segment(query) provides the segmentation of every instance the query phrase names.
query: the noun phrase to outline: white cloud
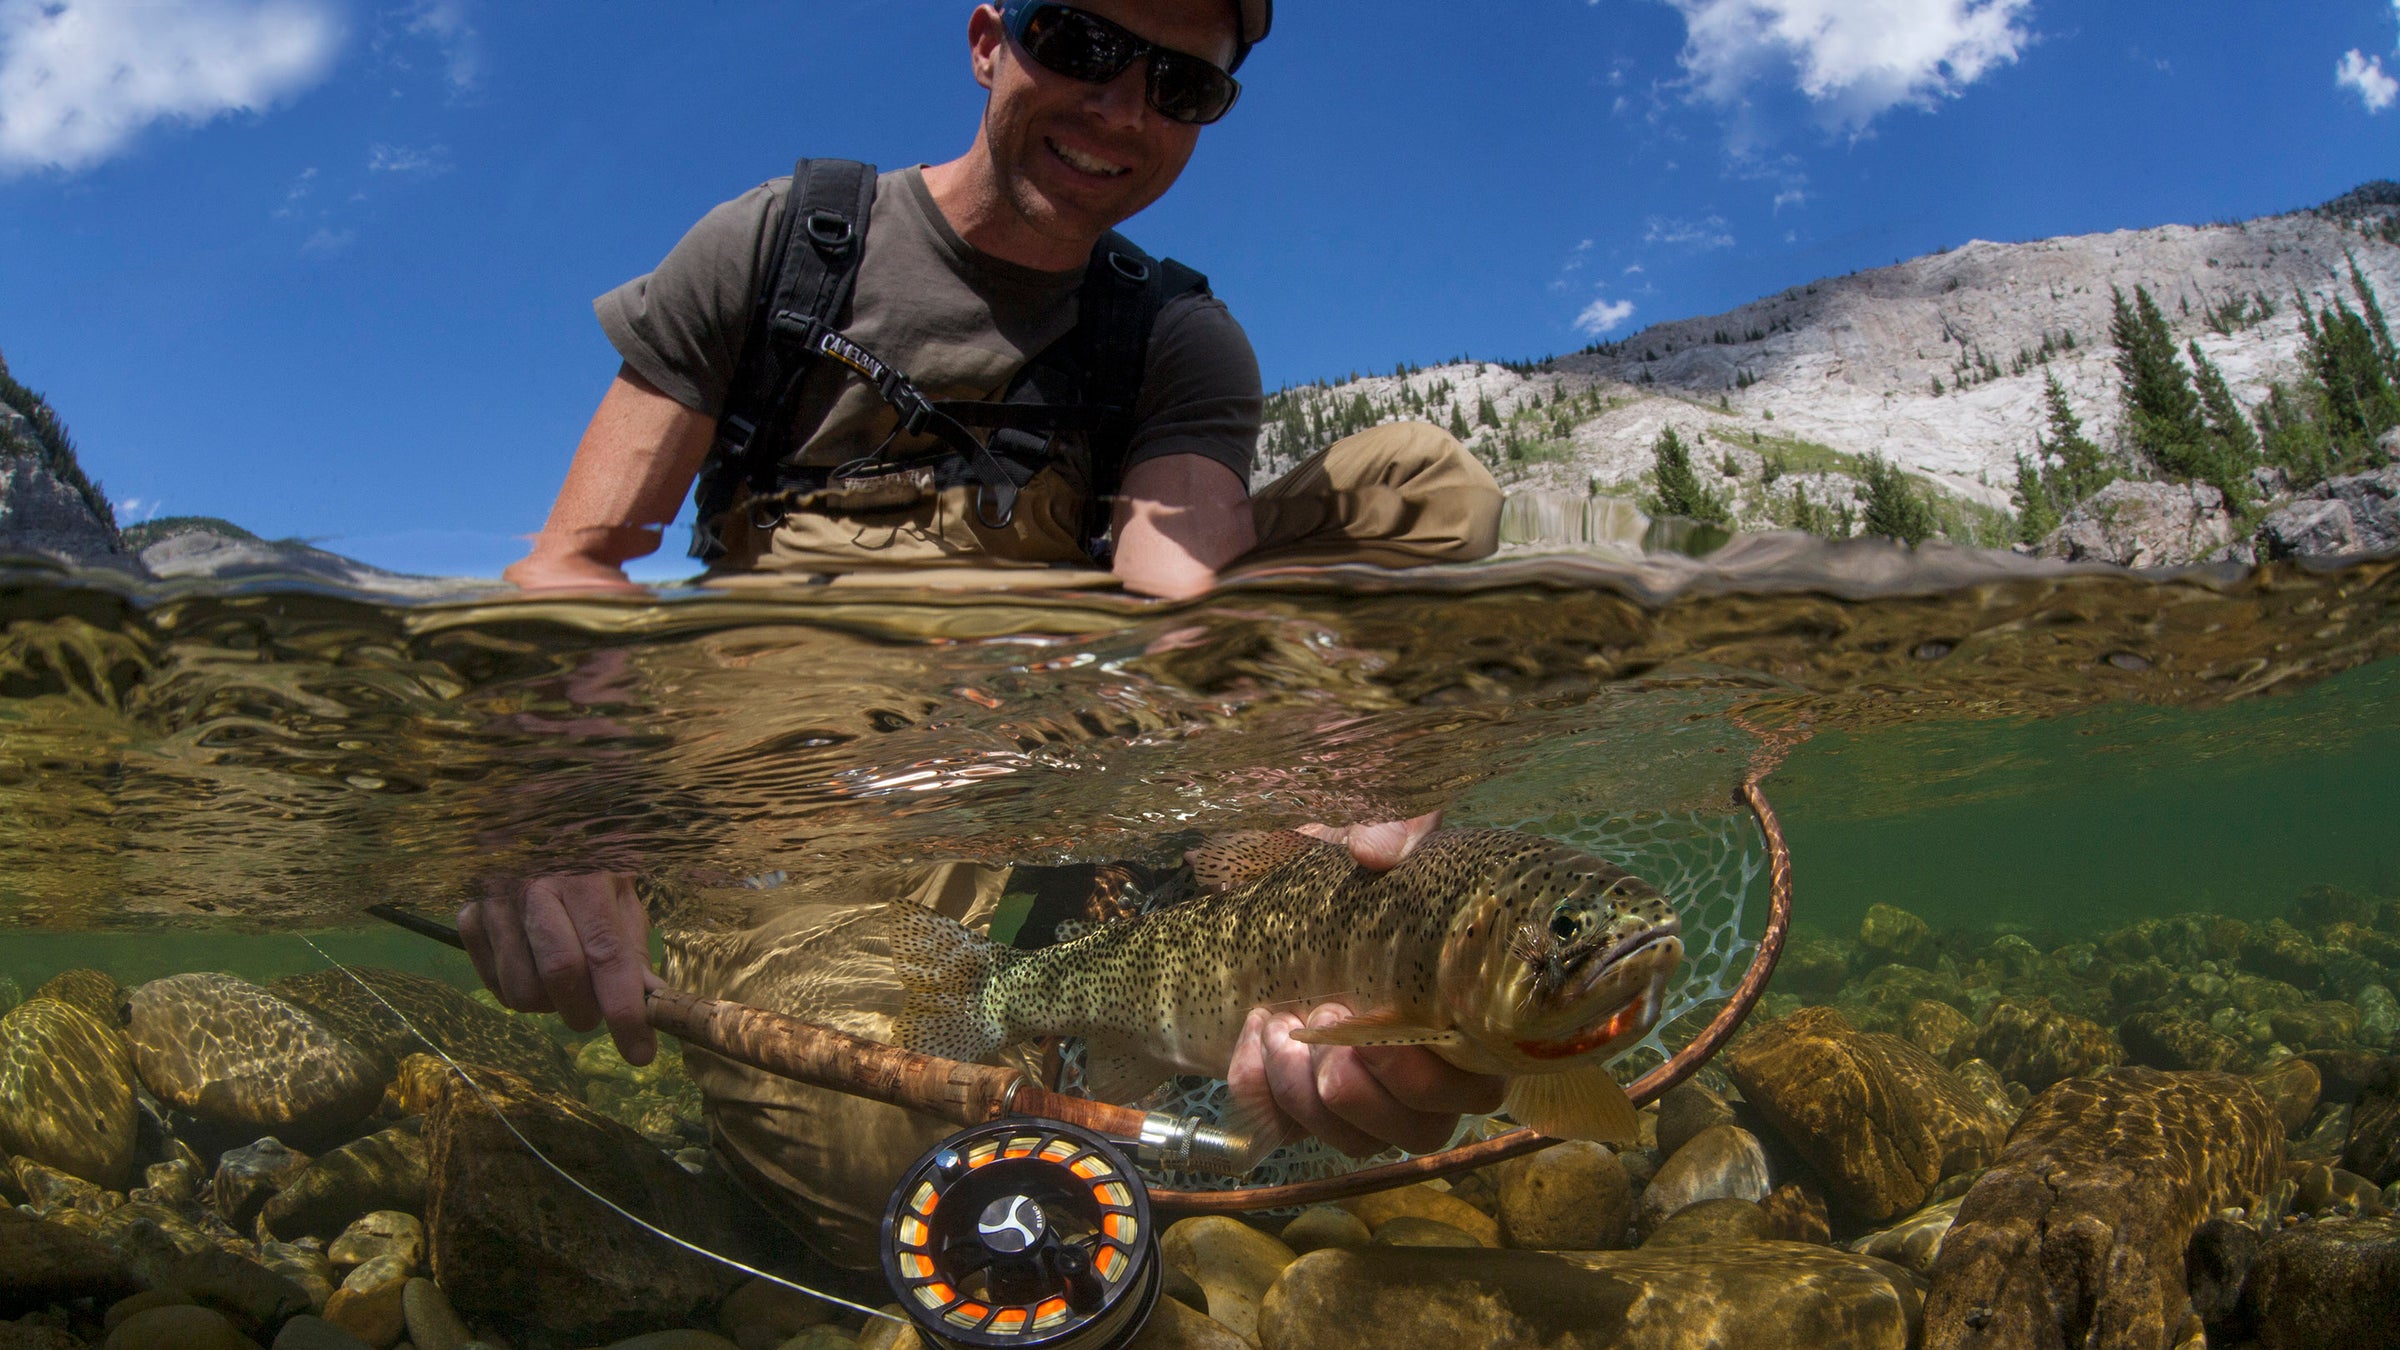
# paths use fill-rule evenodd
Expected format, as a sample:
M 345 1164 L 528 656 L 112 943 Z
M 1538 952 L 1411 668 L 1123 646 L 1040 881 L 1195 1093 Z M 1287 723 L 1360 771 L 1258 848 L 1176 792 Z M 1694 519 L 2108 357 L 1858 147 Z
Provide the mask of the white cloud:
M 1773 212 L 1777 214 L 1787 205 L 1796 207 L 1805 205 L 1808 199 L 1808 193 L 1802 188 L 1790 188 L 1776 194 L 1772 203 Z
M 142 130 L 162 120 L 200 124 L 232 111 L 260 111 L 311 86 L 328 74 L 344 34 L 335 0 L 16 0 L 0 0 L 0 173 L 48 167 L 75 171 L 119 154 Z
M 1728 231 L 1726 221 L 1720 216 L 1712 215 L 1700 221 L 1649 217 L 1643 242 L 1647 243 L 1694 247 L 1703 250 L 1730 247 L 1737 241 Z
M 2337 67 L 2335 86 L 2352 90 L 2358 94 L 2368 113 L 2378 113 L 2400 98 L 2400 81 L 2385 72 L 2378 57 L 2364 56 L 2358 49 L 2352 49 L 2343 56 Z
M 435 176 L 448 172 L 452 166 L 447 147 L 439 144 L 420 148 L 377 143 L 371 147 L 368 165 L 370 172 L 408 175 Z
M 356 243 L 357 231 L 348 228 L 336 229 L 329 227 L 319 227 L 301 244 L 301 252 L 308 255 L 329 256 L 342 253 Z
M 1740 106 L 1750 86 L 1788 72 L 1799 91 L 1823 108 L 1834 122 L 1856 132 L 1896 105 L 1929 106 L 1939 97 L 1954 97 L 1991 70 L 2013 62 L 2032 37 L 2020 24 L 2031 0 L 1666 0 L 1685 16 L 1688 37 L 1680 59 L 1698 96 L 1723 106 Z
M 1616 329 L 1632 316 L 1636 306 L 1630 301 L 1614 301 L 1599 297 L 1584 309 L 1575 321 L 1574 328 L 1587 336 L 1598 337 Z
M 466 0 L 421 0 L 410 15 L 406 30 L 411 34 L 431 40 L 442 53 L 446 77 L 454 89 L 461 92 L 475 88 L 482 76 L 481 38 L 468 17 Z

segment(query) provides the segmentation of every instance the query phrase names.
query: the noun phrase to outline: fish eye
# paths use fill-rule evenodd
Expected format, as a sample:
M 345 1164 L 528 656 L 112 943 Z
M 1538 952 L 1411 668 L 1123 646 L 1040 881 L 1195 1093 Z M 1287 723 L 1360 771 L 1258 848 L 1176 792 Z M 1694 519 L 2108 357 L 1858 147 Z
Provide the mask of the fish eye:
M 1559 942 L 1571 942 L 1579 933 L 1582 926 L 1579 916 L 1570 911 L 1560 911 L 1554 917 L 1550 926 L 1551 933 Z

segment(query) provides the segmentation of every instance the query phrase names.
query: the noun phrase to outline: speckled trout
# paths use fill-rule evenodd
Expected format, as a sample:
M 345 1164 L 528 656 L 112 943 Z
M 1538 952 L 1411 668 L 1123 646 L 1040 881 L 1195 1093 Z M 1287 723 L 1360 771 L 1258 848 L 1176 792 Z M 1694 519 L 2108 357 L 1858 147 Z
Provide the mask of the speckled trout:
M 1549 1136 L 1628 1143 L 1635 1135 L 1634 1111 L 1604 1062 L 1654 1025 L 1682 951 L 1677 914 L 1652 886 L 1609 863 L 1544 838 L 1505 830 L 1437 831 L 1400 865 L 1380 874 L 1359 867 L 1345 848 L 1284 831 L 1231 836 L 1188 855 L 1205 894 L 1050 947 L 1024 952 L 992 943 L 953 921 L 912 906 L 897 907 L 891 922 L 893 953 L 907 996 L 895 1030 L 905 1047 L 971 1061 L 1017 1041 L 1052 1035 L 1085 1038 L 1088 1085 L 1096 1098 L 1131 1102 L 1174 1073 L 1223 1077 L 1250 1008 L 1300 1010 L 1335 1001 L 1352 1010 L 1344 1021 L 1295 1033 L 1296 1040 L 1329 1045 L 1425 1047 L 1464 1070 L 1509 1076 L 1507 1113 Z

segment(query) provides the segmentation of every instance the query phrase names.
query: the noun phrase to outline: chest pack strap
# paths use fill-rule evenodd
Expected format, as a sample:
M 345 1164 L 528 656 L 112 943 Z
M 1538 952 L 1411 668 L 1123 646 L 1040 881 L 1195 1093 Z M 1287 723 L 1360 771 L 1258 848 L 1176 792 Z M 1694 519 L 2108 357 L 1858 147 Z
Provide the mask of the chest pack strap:
M 846 320 L 876 194 L 877 170 L 872 164 L 836 159 L 800 159 L 779 225 L 774 260 L 756 299 L 726 404 L 719 417 L 716 438 L 695 490 L 696 523 L 690 556 L 711 562 L 726 553 L 716 528 L 743 492 L 769 491 L 803 380 L 818 358 L 811 337 Z
M 999 401 L 930 400 L 900 371 L 844 335 L 876 190 L 876 169 L 856 161 L 803 159 L 796 167 L 769 273 L 758 294 L 715 440 L 697 486 L 693 557 L 712 562 L 726 553 L 717 528 L 744 494 L 763 500 L 786 488 L 788 437 L 806 374 L 821 360 L 832 360 L 861 376 L 898 415 L 901 431 L 934 435 L 944 448 L 937 456 L 980 486 L 977 511 L 991 527 L 1006 525 L 1018 494 L 1063 431 L 1085 434 L 1090 469 L 1082 523 L 1085 548 L 1097 562 L 1108 559 L 1111 517 L 1136 423 L 1136 406 L 1153 326 L 1168 300 L 1207 285 L 1200 273 L 1175 262 L 1155 260 L 1113 231 L 1096 245 L 1079 291 L 1078 321 L 1073 331 L 1028 362 Z M 989 429 L 979 440 L 967 428 Z

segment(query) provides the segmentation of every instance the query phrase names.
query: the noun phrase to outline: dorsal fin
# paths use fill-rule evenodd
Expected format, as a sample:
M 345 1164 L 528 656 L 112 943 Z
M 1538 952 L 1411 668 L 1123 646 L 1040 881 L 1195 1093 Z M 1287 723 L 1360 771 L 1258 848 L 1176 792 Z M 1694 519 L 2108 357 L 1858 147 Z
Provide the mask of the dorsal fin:
M 1294 831 L 1241 831 L 1214 839 L 1184 855 L 1196 881 L 1205 890 L 1231 890 L 1251 883 L 1312 850 L 1333 847 Z

